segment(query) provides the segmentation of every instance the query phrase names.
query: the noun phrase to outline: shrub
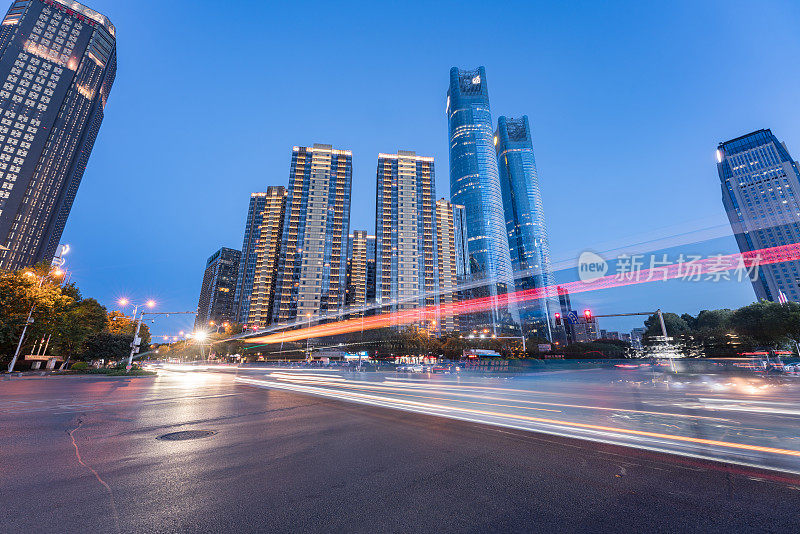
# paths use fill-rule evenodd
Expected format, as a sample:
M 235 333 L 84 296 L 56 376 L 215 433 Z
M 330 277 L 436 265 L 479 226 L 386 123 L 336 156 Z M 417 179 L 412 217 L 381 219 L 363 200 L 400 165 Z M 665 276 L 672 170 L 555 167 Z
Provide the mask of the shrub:
M 76 362 L 70 366 L 70 369 L 73 370 L 79 371 L 87 370 L 89 367 L 88 363 L 84 362 Z

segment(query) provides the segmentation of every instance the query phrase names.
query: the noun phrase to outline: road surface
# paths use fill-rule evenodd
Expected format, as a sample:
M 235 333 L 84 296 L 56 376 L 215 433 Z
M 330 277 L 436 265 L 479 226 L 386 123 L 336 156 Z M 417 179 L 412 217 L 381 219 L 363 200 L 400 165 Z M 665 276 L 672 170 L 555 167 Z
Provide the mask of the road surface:
M 565 436 L 785 471 L 800 474 L 800 376 L 754 376 L 750 374 L 716 371 L 670 373 L 660 366 L 621 364 L 617 367 L 514 374 L 462 372 L 452 374 L 348 372 L 340 368 L 245 367 L 238 370 L 238 380 L 241 384 L 302 392 L 338 399 Z
M 356 532 L 609 531 L 800 532 L 800 479 L 794 475 L 504 428 L 278 390 L 239 385 L 231 374 L 163 372 L 156 378 L 54 377 L 43 379 L 0 379 L 0 518 L 3 532 Z M 214 430 L 211 437 L 179 441 L 157 439 L 165 434 L 187 430 Z

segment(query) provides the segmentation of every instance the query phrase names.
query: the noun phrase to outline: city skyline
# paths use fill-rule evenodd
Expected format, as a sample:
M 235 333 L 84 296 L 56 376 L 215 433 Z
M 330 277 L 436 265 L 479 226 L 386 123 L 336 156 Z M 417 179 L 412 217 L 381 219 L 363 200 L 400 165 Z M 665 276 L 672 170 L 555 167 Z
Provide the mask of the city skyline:
M 718 178 L 708 170 L 714 154 L 707 147 L 761 127 L 770 127 L 791 147 L 796 138 L 789 115 L 776 113 L 785 97 L 780 90 L 771 94 L 774 104 L 747 107 L 753 87 L 738 88 L 722 97 L 714 88 L 726 85 L 724 75 L 715 80 L 728 59 L 707 61 L 707 57 L 690 58 L 681 64 L 690 70 L 714 65 L 692 87 L 694 101 L 688 105 L 683 92 L 667 96 L 668 83 L 661 89 L 654 89 L 646 82 L 634 82 L 641 90 L 641 96 L 625 91 L 626 102 L 607 98 L 612 85 L 622 74 L 622 70 L 610 64 L 609 74 L 598 79 L 592 90 L 571 84 L 560 68 L 556 68 L 557 58 L 577 70 L 574 79 L 593 71 L 587 52 L 571 57 L 560 54 L 551 59 L 534 53 L 535 68 L 527 72 L 512 69 L 512 64 L 502 59 L 494 45 L 482 52 L 470 45 L 461 51 L 446 47 L 418 65 L 417 86 L 404 89 L 420 105 L 411 112 L 406 107 L 402 112 L 380 95 L 393 93 L 380 79 L 363 86 L 367 93 L 375 96 L 365 99 L 366 107 L 354 109 L 356 123 L 367 127 L 361 132 L 349 128 L 331 126 L 330 120 L 342 117 L 344 112 L 324 112 L 316 103 L 300 108 L 291 105 L 293 116 L 318 117 L 313 123 L 291 124 L 280 118 L 284 112 L 269 105 L 255 108 L 255 118 L 269 111 L 280 119 L 280 135 L 269 143 L 260 142 L 255 157 L 243 166 L 240 150 L 247 151 L 248 120 L 236 135 L 237 147 L 227 142 L 210 149 L 202 137 L 198 146 L 208 154 L 194 159 L 180 158 L 187 170 L 170 173 L 171 157 L 155 154 L 169 165 L 164 169 L 171 177 L 169 181 L 157 180 L 165 186 L 162 195 L 147 197 L 146 211 L 163 212 L 162 203 L 181 214 L 209 203 L 212 195 L 220 211 L 233 214 L 225 219 L 189 218 L 191 227 L 178 220 L 171 235 L 162 237 L 153 231 L 156 222 L 134 212 L 124 225 L 135 223 L 143 237 L 134 236 L 133 240 L 145 253 L 141 259 L 113 253 L 99 257 L 90 250 L 91 243 L 104 239 L 105 229 L 95 229 L 91 241 L 83 232 L 71 233 L 71 227 L 87 227 L 93 217 L 104 217 L 103 206 L 90 202 L 97 197 L 99 184 L 83 199 L 88 178 L 76 202 L 76 210 L 86 203 L 82 212 L 73 211 L 64 241 L 74 245 L 68 266 L 106 305 L 122 294 L 145 294 L 174 309 L 193 308 L 200 276 L 199 267 L 207 252 L 223 244 L 232 247 L 240 247 L 242 218 L 242 197 L 267 186 L 284 184 L 286 154 L 291 145 L 323 141 L 352 148 L 354 156 L 353 228 L 371 228 L 369 222 L 374 212 L 374 195 L 369 184 L 374 168 L 374 154 L 394 146 L 414 146 L 419 153 L 432 154 L 440 164 L 438 191 L 447 191 L 446 173 L 440 171 L 446 162 L 446 125 L 442 124 L 441 96 L 446 79 L 442 75 L 452 64 L 467 68 L 480 64 L 486 65 L 492 84 L 492 107 L 496 114 L 518 115 L 529 113 L 536 143 L 537 160 L 543 177 L 542 191 L 553 247 L 553 260 L 557 267 L 586 248 L 606 250 L 616 245 L 641 241 L 645 238 L 676 235 L 690 228 L 717 226 L 727 222 L 719 205 Z M 109 134 L 107 118 L 98 146 L 120 144 L 119 121 L 127 120 L 133 134 L 140 130 L 136 121 L 131 123 L 128 109 L 148 113 L 142 106 L 147 100 L 131 99 L 130 87 L 121 94 L 117 83 L 114 98 L 127 98 L 128 105 L 120 104 L 121 115 Z M 693 297 L 695 287 L 682 291 L 662 291 L 654 287 L 642 304 L 657 301 L 667 309 L 698 311 L 704 304 Z M 638 184 L 632 180 L 654 155 L 646 146 L 681 148 L 673 159 L 651 180 Z M 709 288 L 708 298 L 730 307 L 753 300 L 752 289 L 732 286 L 717 290 Z M 139 20 L 129 15 L 127 7 L 100 2 L 91 7 L 106 14 L 119 25 L 119 16 L 128 19 L 127 29 L 129 38 L 135 37 Z M 227 175 L 222 192 L 211 195 L 208 189 L 186 187 L 184 175 L 188 171 L 204 185 L 214 176 Z M 660 30 L 651 40 L 638 33 L 634 37 L 644 40 L 642 50 L 633 52 L 629 60 L 640 67 L 646 52 L 662 45 Z M 97 165 L 97 176 L 121 172 L 117 161 L 112 161 L 107 153 L 91 162 L 86 176 L 92 176 L 92 166 Z M 744 45 L 731 42 L 735 27 L 745 23 L 742 14 L 730 14 L 729 27 L 717 28 L 717 36 L 735 49 Z M 653 69 L 663 64 L 663 59 L 679 53 L 694 40 L 705 39 L 689 28 L 686 42 L 665 48 L 653 65 Z M 690 134 L 682 136 L 679 143 L 669 139 L 689 116 L 706 107 L 698 117 L 704 124 L 693 122 Z M 391 134 L 380 133 L 369 123 L 370 117 L 386 111 L 391 118 Z M 719 233 L 707 252 L 732 252 L 736 250 L 734 240 Z M 770 10 L 746 21 L 761 28 L 783 23 Z M 633 110 L 649 109 L 642 106 L 654 96 L 661 98 L 661 110 L 648 116 L 646 123 Z M 530 44 L 512 43 L 525 49 L 548 37 L 557 42 L 567 35 L 556 25 L 542 36 L 533 38 Z M 651 196 L 675 200 L 645 209 L 635 203 Z M 593 213 L 587 204 L 590 200 L 604 206 L 619 206 L 619 213 Z M 628 158 L 611 173 L 602 169 L 610 160 L 606 153 Z M 134 76 L 141 63 L 129 47 L 128 77 Z M 546 91 L 528 83 L 534 74 L 552 80 Z M 606 98 L 610 109 L 620 109 L 612 118 L 600 107 L 592 108 L 591 103 Z M 187 128 L 182 103 L 172 100 L 181 122 L 174 122 L 180 130 Z M 611 52 L 621 52 L 622 41 L 613 38 L 603 43 L 602 48 Z M 542 20 L 557 18 L 558 9 L 537 7 Z M 104 185 L 113 196 L 115 191 L 127 191 L 123 180 Z M 561 183 L 581 184 L 590 191 L 561 191 Z M 596 295 L 589 304 L 596 306 L 610 306 L 608 295 Z M 590 31 L 569 50 L 576 52 L 593 36 Z M 718 111 L 734 103 L 741 112 L 734 116 Z M 785 42 L 778 55 L 790 54 L 798 45 Z M 185 285 L 175 273 L 193 269 Z M 680 9 L 665 21 L 677 24 L 683 14 Z M 577 21 L 578 28 L 585 28 L 591 9 Z M 713 9 L 701 7 L 698 18 L 711 17 Z M 623 14 L 616 24 L 627 27 L 633 20 Z M 347 66 L 347 73 L 367 75 L 360 67 Z M 590 163 L 601 172 L 575 172 Z M 335 89 L 322 100 L 341 98 L 340 92 Z M 678 121 L 669 119 L 678 105 L 682 106 Z M 156 35 L 164 23 L 158 22 L 147 34 Z M 204 67 L 192 62 L 188 67 L 202 74 Z M 616 185 L 626 184 L 626 195 L 620 196 Z M 364 90 L 356 90 L 352 98 L 364 99 Z M 139 56 L 149 54 L 151 46 L 145 45 Z M 233 123 L 222 117 L 221 127 L 229 127 Z M 597 224 L 585 225 L 586 216 L 595 219 Z M 648 143 L 640 141 L 642 131 L 647 131 Z M 435 39 L 447 39 L 448 29 Z M 750 61 L 751 55 L 740 56 L 739 61 Z M 432 125 L 427 130 L 418 128 L 420 123 Z M 346 85 L 351 89 L 359 83 L 355 81 Z M 665 189 L 667 175 L 672 184 Z M 649 127 L 654 124 L 661 126 L 657 131 Z M 597 137 L 602 131 L 609 140 Z M 275 17 L 285 16 L 279 8 Z M 155 106 L 154 112 L 163 111 L 163 107 Z M 608 329 L 622 329 L 609 323 Z M 284 90 L 281 85 L 269 91 Z M 138 173 L 146 180 L 149 173 Z M 609 59 L 620 56 L 610 52 Z M 162 67 L 155 63 L 156 74 Z M 569 200 L 570 210 L 563 209 Z M 767 62 L 778 62 L 775 56 Z M 489 25 L 498 25 L 493 18 Z M 708 105 L 713 94 L 714 104 Z

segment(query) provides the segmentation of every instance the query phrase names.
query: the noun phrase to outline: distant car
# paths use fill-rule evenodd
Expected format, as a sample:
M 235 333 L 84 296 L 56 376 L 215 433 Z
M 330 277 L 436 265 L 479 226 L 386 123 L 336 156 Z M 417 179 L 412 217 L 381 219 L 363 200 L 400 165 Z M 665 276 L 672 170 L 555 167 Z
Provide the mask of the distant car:
M 420 373 L 424 372 L 424 367 L 419 364 L 407 364 L 409 365 L 404 365 L 397 367 L 397 372 L 403 372 Z

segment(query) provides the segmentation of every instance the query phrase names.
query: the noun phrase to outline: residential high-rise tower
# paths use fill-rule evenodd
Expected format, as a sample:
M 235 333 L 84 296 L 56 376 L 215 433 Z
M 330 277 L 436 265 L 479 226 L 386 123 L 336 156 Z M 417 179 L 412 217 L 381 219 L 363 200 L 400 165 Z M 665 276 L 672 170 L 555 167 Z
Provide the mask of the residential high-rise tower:
M 243 239 L 241 263 L 236 284 L 236 289 L 234 299 L 234 320 L 247 325 L 250 313 L 250 299 L 252 295 L 258 257 L 257 251 L 264 211 L 268 201 L 267 192 L 253 192 L 250 197 Z
M 269 186 L 265 196 L 265 205 L 260 218 L 259 234 L 256 244 L 256 265 L 249 302 L 247 325 L 263 327 L 269 325 L 272 321 L 272 310 L 274 303 L 277 272 L 285 214 L 286 196 L 286 189 L 281 186 Z
M 116 30 L 106 17 L 89 8 L 71 0 L 15 0 L 0 25 L 0 179 L 0 268 L 14 270 L 53 259 L 104 116 L 104 111 L 116 71 Z
M 436 303 L 437 277 L 434 199 L 435 199 L 434 164 L 432 157 L 417 156 L 414 152 L 401 150 L 396 154 L 379 154 L 377 169 L 376 217 L 376 302 L 385 311 L 417 308 Z
M 445 311 L 437 314 L 438 331 L 451 332 L 455 330 L 458 323 L 458 315 L 452 312 L 452 304 L 458 301 L 458 274 L 455 219 L 455 215 L 461 210 L 461 206 L 456 206 L 444 199 L 436 201 L 436 230 L 438 285 L 438 297 L 440 306 L 443 306 Z
M 352 308 L 361 308 L 374 301 L 375 293 L 375 236 L 371 236 L 364 230 L 356 230 L 349 236 L 349 244 L 347 274 L 347 295 L 346 304 Z
M 345 308 L 347 249 L 349 230 L 352 171 L 352 151 L 335 149 L 330 145 L 316 144 L 312 147 L 293 147 L 283 235 L 273 316 L 275 321 L 309 320 Z

